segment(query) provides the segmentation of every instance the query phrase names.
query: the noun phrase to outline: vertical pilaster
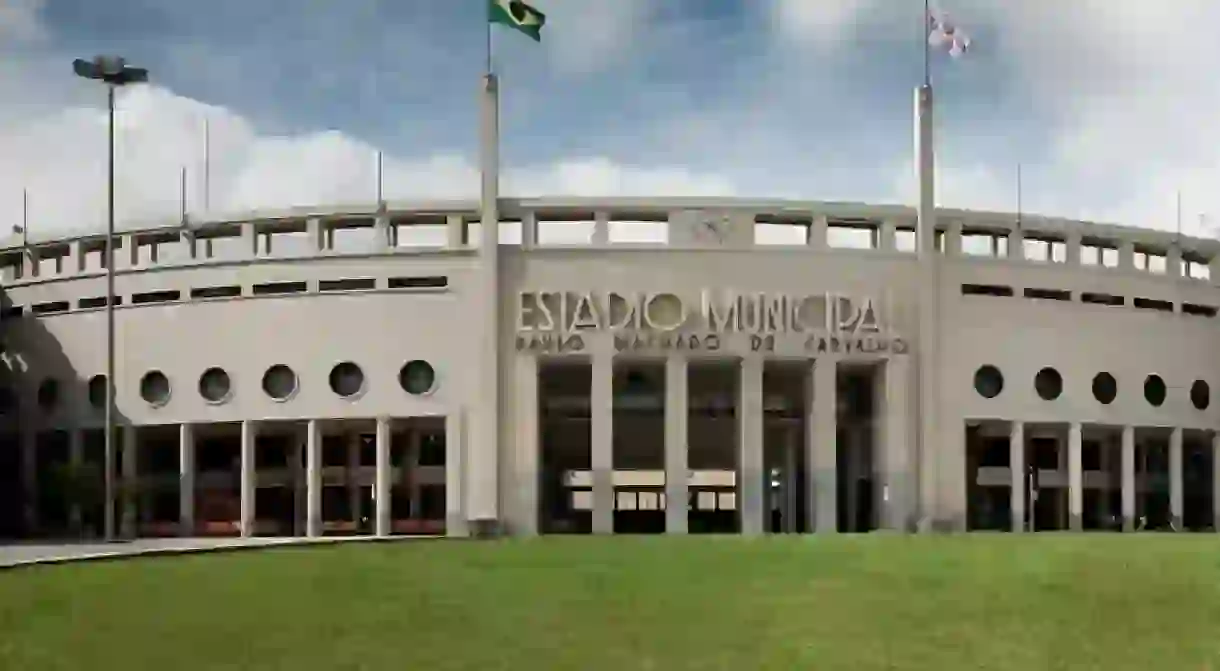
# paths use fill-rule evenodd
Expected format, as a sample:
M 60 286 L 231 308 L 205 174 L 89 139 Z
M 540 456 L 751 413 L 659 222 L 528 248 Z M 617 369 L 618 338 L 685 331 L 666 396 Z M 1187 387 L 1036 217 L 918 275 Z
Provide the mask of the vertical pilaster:
M 763 360 L 755 356 L 749 356 L 741 360 L 737 402 L 739 427 L 738 432 L 739 447 L 738 458 L 738 496 L 741 533 L 747 536 L 761 535 L 764 529 L 765 490 L 764 485 L 763 418 Z
M 592 525 L 594 533 L 613 533 L 613 517 L 616 495 L 613 482 L 613 357 L 608 354 L 595 354 L 592 361 L 590 401 L 591 399 L 591 463 L 593 482 L 593 504 Z
M 445 422 L 446 439 L 445 476 L 446 506 L 446 535 L 453 537 L 464 537 L 468 535 L 468 527 L 463 505 L 465 484 L 466 439 L 464 413 L 462 407 L 454 404 L 450 409 Z
M 880 526 L 887 529 L 902 531 L 907 529 L 911 515 L 911 499 L 913 479 L 911 469 L 911 444 L 909 403 L 911 387 L 910 371 L 911 365 L 909 356 L 892 356 L 886 361 L 883 373 L 884 415 L 881 433 L 884 441 L 882 462 L 883 474 L 882 508 L 883 516 Z
M 1027 470 L 1023 421 L 1012 421 L 1010 427 L 1009 451 L 1011 528 L 1012 532 L 1021 532 L 1025 530 L 1026 506 L 1026 470 Z
M 814 215 L 807 233 L 807 246 L 819 249 L 826 249 L 828 246 L 828 232 L 829 228 L 828 217 L 824 215 Z
M 392 501 L 391 490 L 391 466 L 390 453 L 392 432 L 390 419 L 386 417 L 378 417 L 376 425 L 376 464 L 375 487 L 376 510 L 375 515 L 375 532 L 377 536 L 385 537 L 391 534 L 391 505 Z
M 532 211 L 527 211 L 522 214 L 521 221 L 521 247 L 529 249 L 538 245 L 538 222 L 536 213 Z
M 591 238 L 591 242 L 593 246 L 604 246 L 608 245 L 610 241 L 609 226 L 609 217 L 608 213 L 603 211 L 595 213 L 594 227 Z
M 138 438 L 137 427 L 130 425 L 126 425 L 121 428 L 122 446 L 122 469 L 120 507 L 120 534 L 126 538 L 135 538 L 137 534 L 137 510 L 138 504 L 137 489 L 139 481 L 138 464 Z
M 320 422 L 312 419 L 307 422 L 306 437 L 306 532 L 308 537 L 319 537 L 323 534 L 322 497 L 322 463 L 321 444 L 322 440 Z
M 810 517 L 814 522 L 814 530 L 823 533 L 837 531 L 837 391 L 836 385 L 837 363 L 832 357 L 820 357 L 813 365 L 810 375 L 812 389 L 810 415 L 807 419 L 809 443 L 807 447 L 807 462 L 810 466 L 810 476 L 807 481 L 812 484 L 813 511 Z
M 518 353 L 515 362 L 515 377 L 516 392 L 514 396 L 515 428 L 515 453 L 514 464 L 516 476 L 514 486 L 515 496 L 514 534 L 529 536 L 538 534 L 540 469 L 539 396 L 539 382 L 540 366 L 537 358 L 527 353 Z
M 685 534 L 688 530 L 689 507 L 688 414 L 688 361 L 679 355 L 671 355 L 666 359 L 665 378 L 666 393 L 664 411 L 665 430 L 664 436 L 665 490 L 666 532 L 672 534 Z
M 1068 444 L 1069 509 L 1069 528 L 1073 531 L 1081 531 L 1083 519 L 1083 480 L 1082 457 L 1082 425 L 1078 422 L 1072 422 L 1069 427 Z
M 1065 263 L 1070 266 L 1080 266 L 1082 261 L 1081 255 L 1082 237 L 1079 231 L 1072 230 L 1067 233 L 1065 241 L 1066 255 Z
M 1176 531 L 1182 531 L 1184 518 L 1183 495 L 1183 433 L 1181 427 L 1174 427 L 1171 431 L 1169 439 L 1169 454 L 1170 512 L 1172 528 Z
M 195 468 L 196 462 L 194 432 L 192 424 L 184 423 L 179 426 L 179 536 L 188 537 L 195 535 Z
M 290 452 L 293 501 L 293 536 L 302 537 L 307 535 L 307 493 L 306 489 L 307 485 L 305 465 L 305 446 L 306 432 L 299 429 L 294 433 L 292 447 Z
M 257 425 L 255 421 L 249 420 L 243 420 L 241 427 L 240 460 L 240 513 L 239 528 L 241 537 L 246 538 L 254 536 L 256 515 L 255 506 L 256 483 L 255 444 L 257 432 Z
M 357 533 L 364 531 L 361 527 L 363 515 L 361 477 L 362 472 L 361 461 L 361 449 L 360 438 L 358 434 L 353 433 L 346 436 L 346 490 L 348 497 L 350 521 L 354 524 Z M 413 504 L 412 509 L 416 509 Z
M 1135 432 L 1133 426 L 1128 425 L 1122 428 L 1121 443 L 1121 512 L 1124 531 L 1132 531 L 1135 527 L 1136 496 L 1135 483 Z
M 453 249 L 460 249 L 466 245 L 466 228 L 464 217 L 460 214 L 448 214 L 446 221 L 446 247 Z

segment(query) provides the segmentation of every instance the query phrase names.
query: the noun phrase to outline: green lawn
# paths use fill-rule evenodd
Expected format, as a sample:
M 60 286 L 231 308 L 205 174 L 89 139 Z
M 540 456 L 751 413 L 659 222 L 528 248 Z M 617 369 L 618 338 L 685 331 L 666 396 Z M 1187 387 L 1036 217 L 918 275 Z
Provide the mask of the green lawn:
M 1038 535 L 1037 536 L 866 536 L 827 538 L 650 537 L 576 538 L 494 542 L 429 541 L 288 549 L 72 565 L 0 572 L 0 670 L 83 669 L 186 671 L 197 669 L 445 671 L 449 669 L 710 670 L 903 669 L 1220 670 L 1220 535 Z

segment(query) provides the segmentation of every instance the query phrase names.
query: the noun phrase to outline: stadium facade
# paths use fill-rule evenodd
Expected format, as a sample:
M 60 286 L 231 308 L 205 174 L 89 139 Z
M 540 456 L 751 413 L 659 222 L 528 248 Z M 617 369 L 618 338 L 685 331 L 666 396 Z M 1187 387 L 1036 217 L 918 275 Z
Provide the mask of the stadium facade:
M 1216 347 L 1220 244 L 1154 231 L 1012 214 L 938 210 L 929 253 L 914 254 L 917 212 L 907 207 L 727 199 L 500 199 L 501 240 L 492 254 L 480 242 L 477 202 L 424 202 L 250 214 L 121 233 L 116 254 L 118 452 L 114 471 L 116 517 L 122 535 L 246 535 L 693 532 L 785 533 L 870 530 L 1213 528 L 1219 509 L 1218 409 L 1210 404 L 1209 384 L 1220 378 Z M 105 369 L 103 237 L 91 236 L 4 247 L 3 370 L 0 535 L 99 534 Z

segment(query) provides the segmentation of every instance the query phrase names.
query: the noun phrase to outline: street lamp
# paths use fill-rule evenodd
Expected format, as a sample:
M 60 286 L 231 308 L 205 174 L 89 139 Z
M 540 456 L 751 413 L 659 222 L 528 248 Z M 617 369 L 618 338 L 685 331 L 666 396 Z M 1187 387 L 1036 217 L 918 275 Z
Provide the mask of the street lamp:
M 114 185 L 115 92 L 117 88 L 130 84 L 147 82 L 148 70 L 128 66 L 123 58 L 111 56 L 97 56 L 93 60 L 75 59 L 73 63 L 74 74 L 83 78 L 102 82 L 107 85 L 109 118 L 108 132 L 107 219 L 105 246 L 107 299 L 106 304 L 106 337 L 107 359 L 104 425 L 104 537 L 107 542 L 114 538 L 114 470 L 115 454 L 113 445 L 115 410 L 115 320 L 114 316 L 115 278 L 114 234 L 115 228 Z

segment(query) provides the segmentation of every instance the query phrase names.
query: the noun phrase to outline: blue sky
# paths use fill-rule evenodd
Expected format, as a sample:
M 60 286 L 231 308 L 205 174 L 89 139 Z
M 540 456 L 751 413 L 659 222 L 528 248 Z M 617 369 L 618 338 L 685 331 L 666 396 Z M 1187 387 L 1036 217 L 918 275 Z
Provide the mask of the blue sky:
M 0 150 L 14 146 L 0 162 L 0 209 L 23 187 L 45 194 L 74 179 L 93 180 L 101 149 L 94 131 L 100 94 L 67 74 L 71 57 L 116 52 L 152 69 L 155 87 L 125 96 L 127 187 L 121 200 L 132 217 L 152 217 L 175 210 L 177 164 L 199 173 L 201 134 L 196 118 L 210 117 L 217 201 L 234 207 L 277 205 L 311 196 L 360 200 L 370 152 L 385 151 L 389 194 L 473 193 L 478 77 L 483 65 L 485 0 L 211 0 L 206 4 L 165 0 L 0 0 L 0 49 L 8 84 L 0 83 Z M 550 18 L 542 45 L 498 28 L 495 53 L 503 81 L 503 141 L 509 193 L 698 193 L 901 202 L 910 201 L 911 95 L 922 74 L 919 0 L 535 0 Z M 974 41 L 972 52 L 956 62 L 937 56 L 939 199 L 948 206 L 1007 209 L 1015 202 L 1015 164 L 1023 164 L 1024 201 L 1033 211 L 1168 227 L 1175 190 L 1182 190 L 1190 221 L 1220 208 L 1213 198 L 1220 127 L 1212 117 L 1220 100 L 1220 86 L 1204 65 L 1220 53 L 1202 29 L 1220 19 L 1220 6 L 1204 0 L 1180 0 L 1168 8 L 1134 0 L 1020 0 L 943 0 Z M 47 218 L 87 219 L 61 204 L 47 203 Z M 96 198 L 95 179 L 79 190 Z

